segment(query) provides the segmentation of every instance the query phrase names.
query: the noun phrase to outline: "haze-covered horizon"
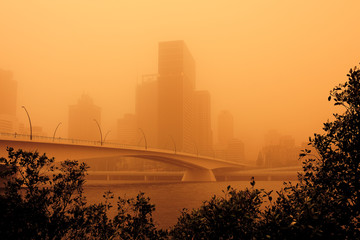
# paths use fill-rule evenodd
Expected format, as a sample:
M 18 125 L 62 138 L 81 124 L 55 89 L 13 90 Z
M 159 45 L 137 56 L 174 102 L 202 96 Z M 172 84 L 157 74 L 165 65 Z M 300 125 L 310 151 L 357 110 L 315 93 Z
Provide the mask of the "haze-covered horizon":
M 101 109 L 101 126 L 104 132 L 111 130 L 108 140 L 116 139 L 116 123 L 125 113 L 135 113 L 135 90 L 143 75 L 158 73 L 158 43 L 163 41 L 184 40 L 196 63 L 196 89 L 209 91 L 211 95 L 212 113 L 212 127 L 216 144 L 216 123 L 218 114 L 225 109 L 233 113 L 235 124 L 235 136 L 244 142 L 247 160 L 254 160 L 264 141 L 264 134 L 273 129 L 284 135 L 292 135 L 299 145 L 315 132 L 321 132 L 322 123 L 332 116 L 335 109 L 327 99 L 330 89 L 345 81 L 348 70 L 359 63 L 360 46 L 357 16 L 360 2 L 356 1 L 339 2 L 335 1 L 306 1 L 294 3 L 287 1 L 264 1 L 252 2 L 230 1 L 226 2 L 206 1 L 98 1 L 15 1 L 0 2 L 0 69 L 11 71 L 18 84 L 17 115 L 20 122 L 27 124 L 27 117 L 21 106 L 26 106 L 34 125 L 41 126 L 47 134 L 51 135 L 58 123 L 63 122 L 56 135 L 66 138 L 69 105 L 75 105 L 83 93 L 88 94 Z

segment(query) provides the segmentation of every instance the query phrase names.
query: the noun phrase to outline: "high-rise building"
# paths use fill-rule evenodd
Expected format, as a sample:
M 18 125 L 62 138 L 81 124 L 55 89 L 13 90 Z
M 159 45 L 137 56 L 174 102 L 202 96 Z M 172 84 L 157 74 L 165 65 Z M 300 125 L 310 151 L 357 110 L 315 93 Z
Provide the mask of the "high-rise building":
M 83 94 L 76 105 L 69 106 L 69 120 L 68 133 L 68 137 L 72 139 L 78 139 L 96 141 L 100 141 L 100 132 L 97 123 L 101 126 L 101 108 L 95 105 L 91 97 L 85 94 Z
M 4 114 L 9 115 L 16 116 L 17 92 L 17 82 L 13 79 L 13 75 L 11 71 L 7 71 L 0 69 L 0 114 Z
M 268 132 L 265 136 L 265 144 L 262 149 L 264 160 L 264 167 L 280 167 L 291 166 L 300 164 L 300 161 L 298 161 L 299 151 L 300 153 L 300 147 L 295 145 L 295 141 L 293 137 L 288 135 L 280 135 L 277 131 L 273 130 Z
M 13 79 L 13 75 L 11 71 L 7 71 L 0 69 L 0 132 L 12 132 L 16 131 L 16 125 L 17 121 L 16 119 L 17 97 L 17 82 Z
M 183 41 L 170 41 L 168 42 L 160 42 L 158 52 L 158 97 L 159 104 L 158 115 L 158 144 L 160 148 L 165 148 L 172 149 L 174 142 L 178 151 L 193 152 L 194 145 L 193 108 L 193 94 L 195 87 L 195 62 L 191 54 Z
M 219 114 L 218 119 L 218 126 L 217 130 L 218 136 L 218 145 L 222 147 L 226 147 L 229 143 L 234 137 L 234 122 L 232 114 L 228 111 L 223 111 Z
M 244 145 L 242 141 L 234 137 L 234 120 L 232 114 L 228 111 L 224 110 L 218 115 L 217 130 L 217 137 L 218 141 L 216 147 L 216 156 L 220 158 L 229 160 L 234 161 L 244 161 Z
M 211 118 L 211 102 L 210 93 L 207 91 L 195 91 L 194 96 L 194 121 L 195 141 L 198 153 L 202 155 L 208 155 L 212 154 L 212 141 Z
M 270 146 L 279 145 L 281 137 L 280 133 L 276 130 L 273 129 L 269 131 L 265 134 L 264 139 L 264 141 L 266 146 Z
M 150 147 L 157 148 L 158 136 L 158 87 L 157 74 L 155 75 L 144 75 L 141 84 L 137 86 L 136 93 L 136 101 L 135 108 L 137 120 L 137 127 L 139 131 L 143 131 L 147 141 L 147 145 Z
M 118 142 L 122 144 L 131 145 L 137 145 L 137 141 L 138 135 L 141 136 L 138 134 L 137 127 L 137 123 L 136 116 L 133 114 L 128 113 L 130 114 L 125 114 L 124 117 L 118 120 Z
M 228 160 L 238 162 L 244 162 L 245 159 L 244 144 L 241 140 L 234 138 L 229 141 L 226 151 L 227 159 Z

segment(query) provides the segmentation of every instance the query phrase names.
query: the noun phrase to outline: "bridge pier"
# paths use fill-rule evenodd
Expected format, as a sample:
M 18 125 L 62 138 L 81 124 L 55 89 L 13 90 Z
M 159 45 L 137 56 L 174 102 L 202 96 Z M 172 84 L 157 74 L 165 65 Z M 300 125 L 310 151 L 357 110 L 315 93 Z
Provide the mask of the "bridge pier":
M 208 169 L 187 169 L 184 174 L 182 178 L 182 181 L 196 181 L 194 182 L 203 181 L 216 181 L 216 179 L 214 175 L 212 170 Z

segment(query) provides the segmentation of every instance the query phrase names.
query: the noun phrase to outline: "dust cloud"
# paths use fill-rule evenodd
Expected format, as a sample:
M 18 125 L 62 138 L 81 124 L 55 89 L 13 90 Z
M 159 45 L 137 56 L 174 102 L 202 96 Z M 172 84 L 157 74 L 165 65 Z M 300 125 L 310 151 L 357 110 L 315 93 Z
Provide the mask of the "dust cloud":
M 104 133 L 108 133 L 107 141 L 118 141 L 119 122 L 125 123 L 124 116 L 130 117 L 136 113 L 136 94 L 144 79 L 144 75 L 159 74 L 159 43 L 180 40 L 184 42 L 195 63 L 194 90 L 206 92 L 202 99 L 210 98 L 211 141 L 214 146 L 218 144 L 218 116 L 225 111 L 231 114 L 233 119 L 233 137 L 243 143 L 243 160 L 255 162 L 259 157 L 259 152 L 268 142 L 268 134 L 272 133 L 279 141 L 299 146 L 315 132 L 321 131 L 322 123 L 326 121 L 336 109 L 327 100 L 329 90 L 339 83 L 345 81 L 347 71 L 359 62 L 359 51 L 358 11 L 360 2 L 314 1 L 293 2 L 289 1 L 152 1 L 87 1 L 83 0 L 73 1 L 23 1 L 17 0 L 0 2 L 0 72 L 12 71 L 12 80 L 17 82 L 16 120 L 24 128 L 28 127 L 27 116 L 21 106 L 25 106 L 40 134 L 51 136 L 60 122 L 56 135 L 67 139 L 69 128 L 69 107 L 75 105 L 85 96 L 89 96 L 93 104 L 100 109 L 101 115 L 99 122 Z M 138 143 L 141 136 L 137 130 L 135 142 Z M 92 128 L 98 130 L 92 118 Z

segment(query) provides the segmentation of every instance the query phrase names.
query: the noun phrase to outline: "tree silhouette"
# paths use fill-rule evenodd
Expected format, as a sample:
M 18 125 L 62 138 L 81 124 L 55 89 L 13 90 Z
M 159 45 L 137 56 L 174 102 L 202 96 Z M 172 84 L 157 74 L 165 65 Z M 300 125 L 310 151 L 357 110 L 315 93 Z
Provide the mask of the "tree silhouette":
M 341 113 L 333 114 L 335 120 L 324 123 L 324 134 L 315 134 L 309 139 L 309 143 L 316 151 L 304 149 L 300 155 L 303 160 L 303 167 L 304 173 L 299 174 L 299 185 L 289 184 L 279 192 L 279 196 L 275 204 L 266 211 L 265 218 L 264 231 L 277 238 L 292 238 L 341 239 L 360 239 L 360 134 L 359 130 L 360 122 L 360 70 L 356 67 L 348 72 L 348 81 L 335 87 L 330 93 L 328 100 L 334 100 L 334 106 L 342 106 Z
M 104 201 L 96 204 L 88 204 L 83 194 L 83 188 L 87 167 L 84 163 L 80 163 L 76 161 L 67 160 L 56 165 L 53 158 L 48 158 L 45 154 L 41 155 L 37 152 L 27 152 L 20 149 L 15 151 L 8 147 L 8 158 L 0 158 L 0 164 L 4 165 L 0 175 L 5 182 L 5 188 L 0 194 L 0 210 L 1 214 L 0 225 L 1 239 L 162 239 L 166 232 L 156 230 L 152 215 L 155 207 L 143 193 L 139 193 L 136 198 L 126 199 L 119 197 L 117 203 L 117 214 L 112 220 L 108 216 L 108 211 L 112 206 L 110 200 L 115 196 L 110 192 L 105 192 Z

